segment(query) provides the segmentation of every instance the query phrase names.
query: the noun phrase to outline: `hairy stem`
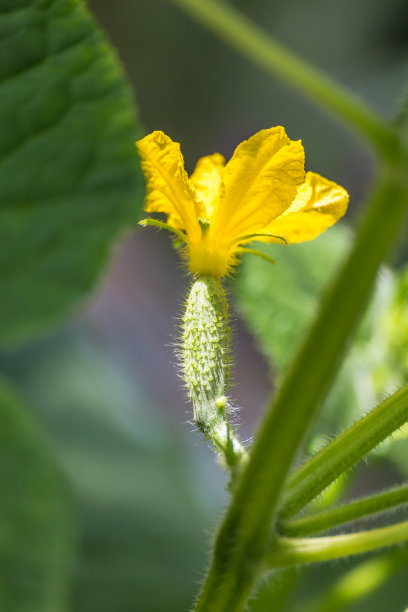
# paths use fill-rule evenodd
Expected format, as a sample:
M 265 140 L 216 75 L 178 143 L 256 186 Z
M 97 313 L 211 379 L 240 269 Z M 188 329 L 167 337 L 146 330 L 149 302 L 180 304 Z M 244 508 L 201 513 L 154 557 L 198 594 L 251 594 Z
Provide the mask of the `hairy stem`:
M 291 521 L 285 522 L 279 524 L 279 530 L 286 536 L 303 536 L 321 532 L 339 525 L 388 510 L 394 510 L 404 504 L 408 504 L 408 484 L 356 500 L 345 505 L 323 511 Z
M 278 568 L 288 566 L 333 560 L 342 557 L 351 556 L 394 545 L 408 540 L 408 520 L 389 526 L 345 535 L 309 538 L 291 538 L 279 537 L 274 540 L 266 558 L 266 562 L 270 568 Z
M 307 462 L 291 474 L 285 489 L 280 516 L 286 519 L 293 515 L 313 499 L 341 474 L 349 469 L 382 441 L 408 421 L 408 385 L 383 402 L 368 414 L 342 433 Z

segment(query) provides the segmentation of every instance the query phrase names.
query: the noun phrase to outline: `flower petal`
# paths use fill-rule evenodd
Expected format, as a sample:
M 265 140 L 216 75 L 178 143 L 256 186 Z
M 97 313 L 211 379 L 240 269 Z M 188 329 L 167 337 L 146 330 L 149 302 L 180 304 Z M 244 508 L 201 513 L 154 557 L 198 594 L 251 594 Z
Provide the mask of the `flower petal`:
M 190 179 L 195 188 L 198 197 L 205 207 L 206 211 L 205 218 L 210 219 L 217 204 L 223 185 L 222 181 L 225 164 L 225 159 L 220 153 L 215 154 L 200 158 L 197 163 L 193 173 L 191 174 Z
M 161 131 L 155 131 L 136 143 L 141 160 L 142 167 L 147 183 L 145 206 L 146 212 L 161 212 L 168 215 L 167 223 L 175 228 L 185 230 L 191 239 L 198 239 L 201 233 L 197 218 L 204 213 L 203 208 L 198 199 L 193 186 L 190 182 L 184 167 L 184 163 L 179 144 L 173 141 Z
M 305 182 L 301 186 L 292 205 L 280 216 L 271 223 L 265 230 L 269 233 L 277 236 L 281 236 L 289 243 L 297 243 L 313 239 L 332 225 L 346 213 L 349 197 L 347 191 L 335 183 L 326 179 L 315 173 L 307 172 Z M 279 240 L 260 237 L 259 241 L 274 242 L 279 242 Z
M 253 233 L 261 230 L 290 206 L 297 192 L 298 186 L 304 182 L 304 152 L 300 141 L 290 141 L 282 127 L 274 127 L 259 132 L 239 145 L 225 168 L 224 177 L 225 195 L 221 199 L 214 216 L 213 228 L 214 234 L 233 239 L 240 235 Z

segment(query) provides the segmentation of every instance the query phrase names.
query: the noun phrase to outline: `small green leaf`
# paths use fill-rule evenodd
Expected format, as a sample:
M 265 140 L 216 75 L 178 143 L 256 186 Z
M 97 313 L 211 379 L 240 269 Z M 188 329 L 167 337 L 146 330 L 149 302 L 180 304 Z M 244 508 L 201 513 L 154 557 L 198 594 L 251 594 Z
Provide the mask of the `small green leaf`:
M 113 239 L 124 225 L 136 223 L 142 200 L 143 182 L 133 142 L 139 137 L 130 92 L 115 55 L 98 27 L 94 24 L 83 3 L 78 0 L 0 0 L 0 305 L 0 343 L 7 344 L 23 341 L 68 312 L 74 302 L 85 295 L 99 275 Z
M 72 528 L 66 491 L 41 432 L 22 407 L 17 397 L 4 381 L 0 381 L 0 609 L 5 611 L 26 612 L 59 612 L 65 609 L 66 589 L 72 550 Z

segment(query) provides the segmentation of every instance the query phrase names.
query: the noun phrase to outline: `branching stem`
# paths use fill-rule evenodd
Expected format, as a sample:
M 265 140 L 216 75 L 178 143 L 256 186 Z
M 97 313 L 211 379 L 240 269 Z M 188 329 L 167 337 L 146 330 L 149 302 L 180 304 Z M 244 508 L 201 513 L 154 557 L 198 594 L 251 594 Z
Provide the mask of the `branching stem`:
M 310 538 L 292 538 L 278 537 L 273 543 L 266 559 L 270 568 L 278 568 L 293 565 L 327 561 L 347 556 L 351 556 L 394 545 L 408 540 L 408 520 L 389 526 L 345 535 Z
M 348 470 L 381 442 L 408 421 L 408 385 L 391 396 L 352 426 L 344 431 L 318 453 L 303 465 L 292 473 L 288 480 L 283 497 L 283 505 L 280 511 L 280 516 L 286 519 L 292 516 L 319 494 L 341 474 Z
M 315 513 L 314 514 L 280 524 L 279 528 L 285 536 L 295 537 L 308 535 L 321 532 L 339 525 L 375 514 L 389 510 L 393 511 L 404 504 L 408 504 L 408 485 L 403 485 L 398 487 L 369 496 L 358 499 L 345 505 Z

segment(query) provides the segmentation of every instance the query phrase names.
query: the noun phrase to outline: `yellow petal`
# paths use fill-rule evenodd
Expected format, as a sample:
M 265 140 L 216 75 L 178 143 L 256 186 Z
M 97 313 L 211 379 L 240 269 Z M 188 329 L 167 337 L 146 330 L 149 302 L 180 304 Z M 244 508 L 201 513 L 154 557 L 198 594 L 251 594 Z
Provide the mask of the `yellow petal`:
M 203 208 L 200 204 L 184 168 L 184 163 L 179 144 L 174 142 L 162 132 L 155 131 L 136 143 L 147 184 L 146 191 L 145 210 L 149 212 L 161 212 L 168 215 L 167 223 L 175 228 L 185 230 L 191 239 L 198 239 L 201 232 L 197 218 L 204 213 Z
M 222 187 L 222 178 L 225 165 L 225 158 L 219 153 L 214 154 L 204 157 L 198 160 L 194 171 L 190 177 L 190 181 L 194 186 L 198 197 L 205 207 L 206 211 L 205 218 L 210 220 L 218 201 Z
M 225 192 L 214 215 L 213 224 L 214 235 L 233 239 L 241 235 L 259 232 L 274 219 L 284 212 L 291 205 L 299 186 L 304 182 L 304 152 L 300 141 L 290 141 L 282 127 L 274 127 L 259 132 L 239 145 L 224 170 L 224 180 Z
M 304 183 L 299 189 L 296 197 L 291 207 L 269 225 L 265 230 L 271 234 L 283 237 L 287 243 L 297 243 L 313 239 L 332 225 L 346 213 L 349 197 L 347 191 L 335 183 L 326 179 L 315 173 L 308 172 Z M 272 241 L 261 236 L 260 241 Z M 271 240 L 275 242 L 281 242 L 278 240 Z

